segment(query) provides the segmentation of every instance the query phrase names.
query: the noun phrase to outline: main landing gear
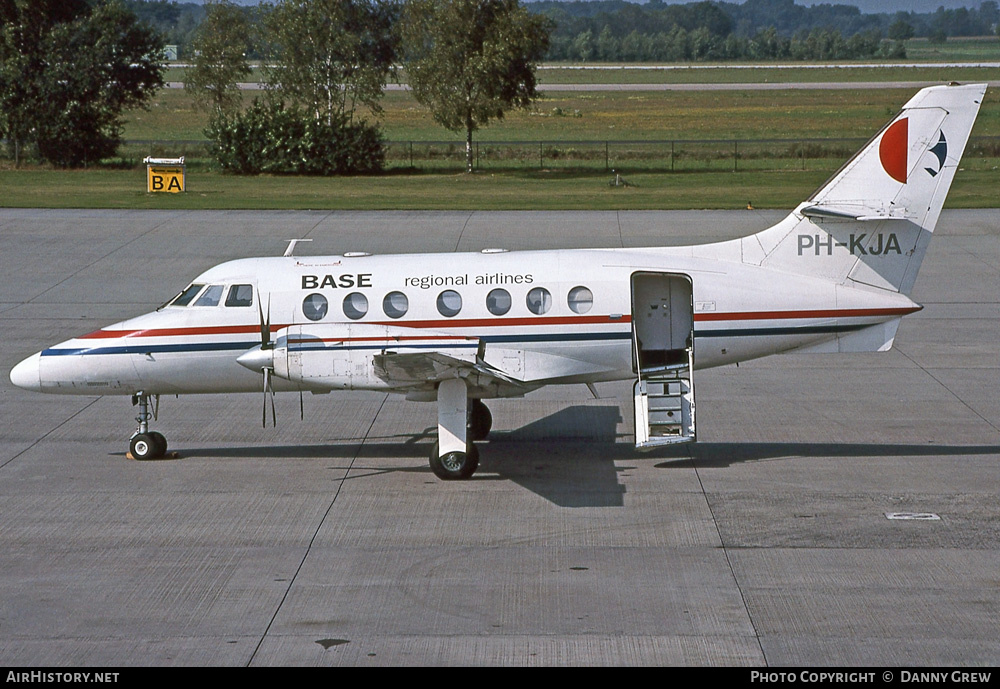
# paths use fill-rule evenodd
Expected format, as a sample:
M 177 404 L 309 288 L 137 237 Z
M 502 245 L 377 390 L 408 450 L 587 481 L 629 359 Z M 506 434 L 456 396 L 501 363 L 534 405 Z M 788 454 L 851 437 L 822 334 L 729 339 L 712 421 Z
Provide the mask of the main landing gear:
M 167 449 L 167 442 L 165 437 L 157 431 L 149 431 L 148 425 L 150 418 L 155 418 L 155 409 L 158 405 L 159 397 L 155 397 L 154 413 L 149 412 L 149 402 L 150 396 L 141 391 L 132 396 L 133 406 L 139 406 L 139 412 L 135 420 L 139 423 L 137 430 L 132 435 L 129 445 L 129 452 L 135 460 L 145 460 L 158 459 L 165 456 Z
M 434 443 L 430 456 L 430 466 L 435 475 L 444 480 L 458 480 L 470 478 L 479 466 L 479 453 L 472 441 L 486 439 L 492 426 L 492 417 L 486 405 L 478 399 L 470 401 L 467 396 L 468 392 L 464 378 L 444 380 L 438 387 L 438 441 Z
M 490 411 L 486 405 L 479 399 L 473 399 L 469 405 L 468 434 L 471 439 L 475 441 L 485 440 L 488 436 L 492 427 L 492 416 Z

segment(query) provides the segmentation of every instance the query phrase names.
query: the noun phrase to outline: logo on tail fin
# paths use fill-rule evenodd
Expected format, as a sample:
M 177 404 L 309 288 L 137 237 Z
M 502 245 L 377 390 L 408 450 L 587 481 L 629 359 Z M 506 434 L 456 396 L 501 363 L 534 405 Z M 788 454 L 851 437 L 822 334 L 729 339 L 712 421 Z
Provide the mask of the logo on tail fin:
M 885 130 L 879 145 L 879 153 L 881 164 L 888 175 L 898 182 L 905 184 L 907 175 L 908 133 L 908 118 L 902 118 L 894 123 Z
M 886 129 L 879 144 L 879 153 L 880 161 L 886 173 L 895 180 L 903 184 L 907 183 L 908 155 L 908 118 L 901 118 Z M 933 177 L 937 175 L 943 167 L 947 154 L 948 145 L 943 131 L 939 131 L 939 141 L 933 146 L 927 150 L 935 156 L 938 162 L 937 169 L 926 167 L 923 169 Z
M 928 150 L 929 152 L 934 154 L 938 161 L 938 168 L 935 170 L 929 167 L 924 168 L 932 177 L 936 176 L 940 171 L 943 166 L 947 153 L 947 143 L 943 131 L 941 131 L 938 143 Z

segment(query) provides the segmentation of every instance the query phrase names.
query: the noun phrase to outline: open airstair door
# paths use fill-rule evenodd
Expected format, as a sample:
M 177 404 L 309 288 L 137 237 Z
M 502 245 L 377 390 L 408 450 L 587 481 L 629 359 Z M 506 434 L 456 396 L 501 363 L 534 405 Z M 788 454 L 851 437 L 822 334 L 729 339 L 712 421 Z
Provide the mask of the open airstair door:
M 637 377 L 634 387 L 635 427 L 636 447 L 642 449 L 696 440 L 693 374 L 694 341 L 693 290 L 691 278 L 682 274 L 651 272 L 636 272 L 631 275 L 631 299 L 633 332 L 633 364 Z

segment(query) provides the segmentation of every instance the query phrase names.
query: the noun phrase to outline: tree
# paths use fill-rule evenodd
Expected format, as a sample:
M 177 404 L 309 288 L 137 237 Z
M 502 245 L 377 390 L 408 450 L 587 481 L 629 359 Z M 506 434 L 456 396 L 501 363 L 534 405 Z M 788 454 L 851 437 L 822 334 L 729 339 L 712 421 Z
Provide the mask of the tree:
M 903 19 L 898 19 L 888 28 L 888 37 L 893 40 L 898 41 L 904 41 L 914 37 L 915 32 L 912 25 Z
M 283 0 L 268 15 L 265 21 L 272 57 L 268 78 L 270 88 L 280 91 L 282 97 L 312 110 L 318 118 L 331 124 L 342 114 L 351 122 L 359 105 L 378 115 L 381 111 L 379 103 L 396 57 L 396 39 L 392 29 L 398 6 L 389 0 Z
M 192 95 L 197 106 L 209 110 L 213 117 L 218 117 L 239 109 L 242 104 L 242 94 L 238 86 L 239 81 L 247 79 L 252 71 L 246 60 L 251 38 L 252 27 L 245 10 L 226 0 L 218 0 L 206 4 L 206 16 L 196 31 L 192 45 L 194 51 L 193 66 L 185 71 L 185 89 Z
M 571 52 L 570 57 L 584 62 L 588 61 L 593 54 L 593 39 L 592 32 L 588 29 L 575 36 L 571 45 Z
M 494 120 L 501 120 L 509 107 L 526 108 L 537 98 L 535 67 L 548 48 L 550 24 L 544 16 L 531 14 L 514 0 L 411 0 L 405 8 L 402 31 L 407 79 L 417 101 L 431 109 L 435 121 L 451 131 L 466 133 L 467 172 L 473 172 L 472 136 L 474 131 Z
M 0 133 L 10 140 L 18 163 L 22 149 L 33 145 L 42 159 L 64 167 L 78 166 L 113 155 L 120 142 L 124 111 L 147 104 L 156 88 L 162 86 L 162 42 L 151 30 L 139 24 L 120 2 L 111 1 L 92 4 L 82 0 L 0 0 Z
M 395 60 L 397 40 L 392 29 L 397 10 L 393 0 L 281 0 L 263 18 L 266 65 L 267 93 L 245 111 L 222 113 L 211 121 L 207 133 L 214 142 L 214 153 L 224 169 L 243 174 L 266 172 L 294 174 L 348 174 L 380 171 L 384 160 L 383 140 L 377 126 L 355 116 L 362 106 L 377 115 L 381 112 L 379 101 Z

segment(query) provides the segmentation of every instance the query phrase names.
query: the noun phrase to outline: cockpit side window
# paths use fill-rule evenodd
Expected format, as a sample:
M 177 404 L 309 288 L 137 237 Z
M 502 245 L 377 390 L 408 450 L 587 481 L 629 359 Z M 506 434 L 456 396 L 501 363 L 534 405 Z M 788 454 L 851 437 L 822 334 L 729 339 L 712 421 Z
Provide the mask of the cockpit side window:
M 252 305 L 253 301 L 253 286 L 249 284 L 235 284 L 230 287 L 225 303 L 226 307 L 248 307 Z
M 222 295 L 224 286 L 222 285 L 211 285 L 198 297 L 193 306 L 218 306 Z
M 172 306 L 179 306 L 181 307 L 189 305 L 196 295 L 206 286 L 203 284 L 194 283 L 189 286 L 178 295 L 169 305 Z

